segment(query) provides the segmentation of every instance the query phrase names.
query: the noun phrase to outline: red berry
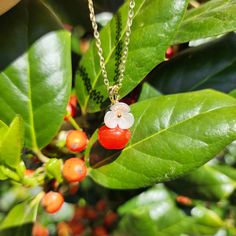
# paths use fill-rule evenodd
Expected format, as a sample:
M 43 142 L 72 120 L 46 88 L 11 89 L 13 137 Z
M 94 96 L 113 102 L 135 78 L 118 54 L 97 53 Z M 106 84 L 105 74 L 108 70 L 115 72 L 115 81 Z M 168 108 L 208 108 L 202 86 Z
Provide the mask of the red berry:
M 89 207 L 86 212 L 86 217 L 91 220 L 95 220 L 97 218 L 97 214 L 96 210 L 91 207 Z
M 98 132 L 98 139 L 100 143 L 104 148 L 109 149 L 123 149 L 128 143 L 131 136 L 130 130 L 128 129 L 122 129 L 118 127 L 114 128 L 109 128 L 105 125 L 101 127 Z
M 100 200 L 96 203 L 96 209 L 99 211 L 104 211 L 105 210 L 107 205 L 105 201 L 105 200 L 102 199 Z
M 72 32 L 73 28 L 73 26 L 67 23 L 64 23 L 63 25 L 66 30 L 70 32 Z
M 68 121 L 70 117 L 74 117 L 76 114 L 76 108 L 77 100 L 76 96 L 71 96 L 67 105 L 66 109 L 67 113 L 64 117 L 64 120 Z
M 70 117 L 74 117 L 76 113 L 76 107 L 75 107 L 70 104 L 68 104 L 66 108 L 67 113 L 64 117 L 64 120 L 68 121 Z
M 47 212 L 50 213 L 54 213 L 58 211 L 60 209 L 64 202 L 64 198 L 63 197 L 60 193 L 51 191 L 47 193 L 46 193 L 42 200 L 42 205 Z
M 76 107 L 77 103 L 77 97 L 75 95 L 71 95 L 69 101 L 69 102 L 72 106 Z
M 105 227 L 101 226 L 98 226 L 94 228 L 93 233 L 94 236 L 108 236 L 109 235 Z
M 176 201 L 181 204 L 186 205 L 192 205 L 192 200 L 190 198 L 180 195 L 176 197 Z
M 72 182 L 69 186 L 69 193 L 72 195 L 76 194 L 79 188 L 79 183 L 75 182 Z
M 167 59 L 169 59 L 173 57 L 174 55 L 174 49 L 171 47 L 169 47 L 166 51 L 165 55 Z
M 28 169 L 27 168 L 24 172 L 24 175 L 30 177 L 32 177 L 34 173 L 34 170 Z
M 80 159 L 75 157 L 76 158 L 71 158 L 66 160 L 63 167 L 63 175 L 68 182 L 78 182 L 85 178 L 87 171 L 87 169 L 83 160 Z
M 49 232 L 47 228 L 46 228 L 40 224 L 39 223 L 35 223 L 32 230 L 32 236 L 49 236 Z
M 66 145 L 68 149 L 74 152 L 80 152 L 84 150 L 86 148 L 88 141 L 86 134 L 83 131 L 79 130 L 75 130 L 68 133 L 66 140 Z
M 110 226 L 111 225 L 115 222 L 117 221 L 118 217 L 118 215 L 114 212 L 111 211 L 107 213 L 104 219 L 104 223 L 106 226 Z
M 74 216 L 72 220 L 72 221 L 76 221 L 81 219 L 85 217 L 86 216 L 87 208 L 85 207 L 80 207 L 76 209 L 74 215 Z
M 72 234 L 70 226 L 66 223 L 64 222 L 59 222 L 57 225 L 57 235 L 60 236 L 68 236 Z
M 82 233 L 83 233 L 85 229 L 85 225 L 84 224 L 79 222 L 75 222 L 75 224 L 73 221 L 73 224 L 69 224 L 70 227 L 72 232 L 72 235 L 77 235 L 75 236 L 82 235 Z

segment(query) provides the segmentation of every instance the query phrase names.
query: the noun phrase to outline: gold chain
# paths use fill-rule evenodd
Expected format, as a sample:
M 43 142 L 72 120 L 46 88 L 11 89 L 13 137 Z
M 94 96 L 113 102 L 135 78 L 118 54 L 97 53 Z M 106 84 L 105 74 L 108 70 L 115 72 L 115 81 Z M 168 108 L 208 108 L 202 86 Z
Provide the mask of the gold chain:
M 103 56 L 103 50 L 101 44 L 100 36 L 97 25 L 95 15 L 93 3 L 93 0 L 88 0 L 88 5 L 90 13 L 90 19 L 92 23 L 92 27 L 94 31 L 94 34 L 96 46 L 98 50 L 98 53 L 100 61 L 101 72 L 103 76 L 104 80 L 104 83 L 107 88 L 111 102 L 114 103 L 118 101 L 119 97 L 119 91 L 122 86 L 122 82 L 124 78 L 125 66 L 128 54 L 128 46 L 130 41 L 131 29 L 134 14 L 135 0 L 129 0 L 129 8 L 127 22 L 125 35 L 124 42 L 124 46 L 119 66 L 119 76 L 117 82 L 112 86 L 110 86 L 110 85 L 105 65 L 105 60 Z

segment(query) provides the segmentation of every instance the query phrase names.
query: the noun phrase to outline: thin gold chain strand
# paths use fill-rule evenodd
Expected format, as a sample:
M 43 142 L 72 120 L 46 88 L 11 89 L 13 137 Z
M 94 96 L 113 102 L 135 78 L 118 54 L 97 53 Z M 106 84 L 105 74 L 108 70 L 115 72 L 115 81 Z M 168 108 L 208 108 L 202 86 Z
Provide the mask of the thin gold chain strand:
M 99 55 L 101 71 L 104 79 L 104 83 L 108 90 L 110 99 L 111 99 L 112 103 L 116 102 L 119 98 L 119 91 L 122 85 L 122 82 L 124 78 L 125 66 L 127 60 L 128 52 L 128 48 L 130 40 L 132 21 L 133 23 L 134 10 L 135 4 L 135 0 L 130 0 L 129 7 L 127 22 L 125 35 L 124 44 L 124 48 L 122 52 L 121 61 L 119 67 L 119 76 L 117 81 L 115 85 L 111 86 L 110 85 L 105 65 L 105 60 L 103 56 L 103 50 L 101 44 L 100 35 L 99 33 L 94 10 L 93 0 L 88 0 L 88 6 L 90 13 L 90 18 L 94 32 L 95 43 L 98 50 L 98 55 Z

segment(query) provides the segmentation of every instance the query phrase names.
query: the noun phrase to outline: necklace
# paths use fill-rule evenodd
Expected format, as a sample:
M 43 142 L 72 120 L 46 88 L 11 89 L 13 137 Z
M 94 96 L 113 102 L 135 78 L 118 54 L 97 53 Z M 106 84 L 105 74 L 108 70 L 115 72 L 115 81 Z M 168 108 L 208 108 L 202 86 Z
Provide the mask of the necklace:
M 132 114 L 128 105 L 122 102 L 119 102 L 119 92 L 122 86 L 122 83 L 124 79 L 125 66 L 126 64 L 128 53 L 128 48 L 130 40 L 132 22 L 133 22 L 135 2 L 134 0 L 129 0 L 129 6 L 128 15 L 125 34 L 124 41 L 124 45 L 119 66 L 118 78 L 114 85 L 110 85 L 105 65 L 105 60 L 103 56 L 103 51 L 95 15 L 94 8 L 93 0 L 88 0 L 88 6 L 90 14 L 90 18 L 92 26 L 94 33 L 95 43 L 98 51 L 98 55 L 100 60 L 101 71 L 108 94 L 111 102 L 110 111 L 106 112 L 104 119 L 105 127 L 100 128 L 104 134 L 98 133 L 98 139 L 100 143 L 104 147 L 108 149 L 122 149 L 128 142 L 130 137 L 130 133 L 129 128 L 134 124 L 134 118 Z M 126 137 L 125 139 L 126 141 L 124 145 L 108 145 L 104 144 L 103 139 L 109 137 L 108 141 L 112 139 L 113 141 L 117 142 L 122 135 Z M 114 137 L 115 134 L 111 135 L 112 131 L 114 133 L 121 133 L 119 137 Z M 106 132 L 104 133 L 104 128 Z

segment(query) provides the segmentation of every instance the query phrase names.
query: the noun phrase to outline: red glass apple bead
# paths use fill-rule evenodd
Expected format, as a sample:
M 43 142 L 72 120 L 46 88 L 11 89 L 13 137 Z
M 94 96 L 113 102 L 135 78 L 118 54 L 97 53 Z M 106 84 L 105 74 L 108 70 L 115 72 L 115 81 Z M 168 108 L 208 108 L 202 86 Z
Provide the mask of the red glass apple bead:
M 109 128 L 105 125 L 101 127 L 98 132 L 98 140 L 99 142 L 104 148 L 109 149 L 115 149 L 119 150 L 124 148 L 128 143 L 130 139 L 131 135 L 131 133 L 129 129 L 122 129 L 117 126 L 116 128 Z

